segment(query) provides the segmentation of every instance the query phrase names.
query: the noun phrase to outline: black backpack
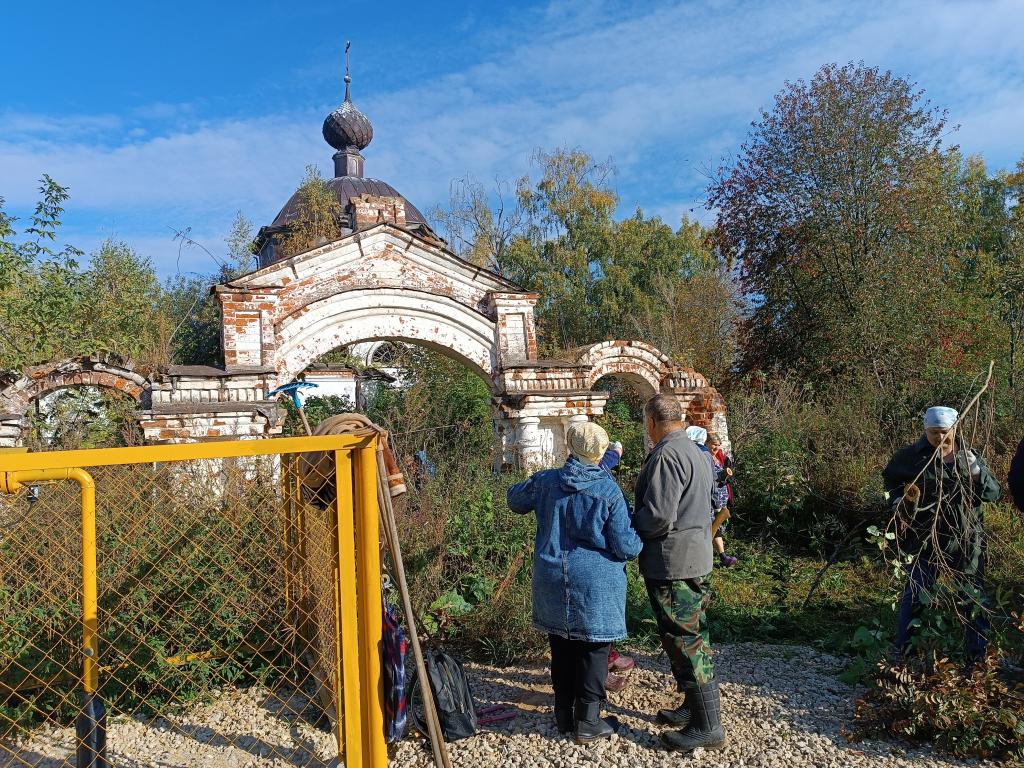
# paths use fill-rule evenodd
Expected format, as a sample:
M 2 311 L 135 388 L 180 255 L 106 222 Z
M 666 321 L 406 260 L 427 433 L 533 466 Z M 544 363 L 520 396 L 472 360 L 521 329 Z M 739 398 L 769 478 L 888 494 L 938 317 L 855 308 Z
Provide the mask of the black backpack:
M 442 733 L 446 742 L 456 741 L 475 735 L 477 730 L 477 716 L 467 676 L 462 664 L 456 659 L 440 650 L 426 650 L 424 659 L 435 702 Z M 410 705 L 410 711 L 419 730 L 425 737 L 429 734 L 424 718 L 423 708 L 416 701 Z M 414 698 L 414 691 L 419 687 L 418 683 L 410 688 L 410 699 Z

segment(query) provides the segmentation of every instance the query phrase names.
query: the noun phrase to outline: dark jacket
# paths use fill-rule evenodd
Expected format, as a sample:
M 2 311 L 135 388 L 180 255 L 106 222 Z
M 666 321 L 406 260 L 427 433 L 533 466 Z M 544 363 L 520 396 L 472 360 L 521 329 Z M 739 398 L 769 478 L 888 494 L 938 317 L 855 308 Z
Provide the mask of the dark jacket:
M 1024 512 L 1024 440 L 1022 440 L 1017 449 L 1011 463 L 1008 478 L 1008 485 L 1013 497 L 1014 502 L 1020 511 Z
M 635 557 L 641 549 L 641 541 L 630 526 L 629 511 L 622 492 L 608 471 L 597 466 L 583 464 L 571 456 L 562 468 L 543 471 L 509 489 L 507 498 L 510 510 L 520 513 L 535 512 L 537 520 L 532 587 L 534 626 L 542 632 L 592 642 L 610 642 L 625 638 L 626 561 Z
M 926 438 L 922 436 L 917 442 L 898 451 L 883 471 L 885 487 L 896 508 L 899 522 L 896 542 L 904 555 L 920 555 L 932 564 L 941 561 L 964 574 L 976 574 L 982 566 L 984 554 L 984 522 L 982 502 L 997 501 L 1000 495 L 1000 485 L 978 454 L 977 459 L 980 469 L 979 477 L 973 478 L 962 453 L 963 446 L 958 445 L 954 461 L 947 465 Z M 916 509 L 912 510 L 902 501 L 905 485 L 920 475 L 917 484 L 922 491 Z
M 636 507 L 632 523 L 644 544 L 639 559 L 640 572 L 646 579 L 675 580 L 706 576 L 713 569 L 712 542 L 710 528 L 714 483 L 707 459 L 681 428 L 666 435 L 652 450 L 643 463 L 635 488 Z

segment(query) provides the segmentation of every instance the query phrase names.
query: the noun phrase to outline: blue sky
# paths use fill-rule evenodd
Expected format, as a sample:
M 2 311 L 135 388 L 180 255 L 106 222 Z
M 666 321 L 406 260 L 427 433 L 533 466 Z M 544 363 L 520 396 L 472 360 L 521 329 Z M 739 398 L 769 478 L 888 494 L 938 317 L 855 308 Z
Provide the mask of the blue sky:
M 750 125 L 787 79 L 809 78 L 822 63 L 861 60 L 915 80 L 961 129 L 946 140 L 985 157 L 991 168 L 1011 167 L 1024 152 L 1024 0 L 871 2 L 731 2 L 723 0 L 696 2 L 413 2 L 367 3 L 180 0 L 176 3 L 50 2 L 42 12 L 38 3 L 10 0 L 0 16 L 5 33 L 0 52 L 0 192 L 10 212 L 25 217 L 36 201 L 37 179 L 45 172 L 72 189 L 65 231 L 67 240 L 89 251 L 109 236 L 125 240 L 153 259 L 161 274 L 214 268 L 210 258 L 196 249 L 180 256 L 170 228 L 185 229 L 213 251 L 224 251 L 223 240 L 238 209 L 258 226 L 270 222 L 312 162 L 331 175 L 331 151 L 319 135 L 323 117 L 342 100 L 343 41 L 353 40 L 353 98 L 374 123 L 375 141 L 364 151 L 367 175 L 387 180 L 424 211 L 446 200 L 452 178 L 513 179 L 529 171 L 529 157 L 538 147 L 575 146 L 615 161 L 623 215 L 638 205 L 675 225 L 684 211 L 708 219 L 702 207 L 707 170 L 738 149 Z

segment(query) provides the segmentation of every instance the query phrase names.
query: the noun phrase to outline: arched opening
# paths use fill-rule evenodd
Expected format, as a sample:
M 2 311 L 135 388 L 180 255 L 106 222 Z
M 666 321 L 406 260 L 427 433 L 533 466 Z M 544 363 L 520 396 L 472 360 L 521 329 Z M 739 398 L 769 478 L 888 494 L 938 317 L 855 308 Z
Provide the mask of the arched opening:
M 622 442 L 624 453 L 614 472 L 627 496 L 631 498 L 633 487 L 645 454 L 643 407 L 647 400 L 654 394 L 654 390 L 646 380 L 634 374 L 613 373 L 599 377 L 592 387 L 592 391 L 608 392 L 609 397 L 604 407 L 604 414 L 594 420 L 608 431 L 611 442 Z
M 473 370 L 491 386 L 498 369 L 494 322 L 482 314 L 452 299 L 413 290 L 390 289 L 345 291 L 304 306 L 276 323 L 275 335 L 279 342 L 274 354 L 280 382 L 288 381 L 329 351 L 369 341 L 405 342 L 427 347 L 459 361 Z
M 351 411 L 363 413 L 388 431 L 399 458 L 406 461 L 407 469 L 416 469 L 411 460 L 438 462 L 432 455 L 471 456 L 490 469 L 495 445 L 491 383 L 479 370 L 454 351 L 415 339 L 361 339 L 350 345 L 327 352 L 298 375 L 316 387 L 305 390 L 307 416 L 312 425 L 336 413 Z M 286 422 L 286 434 L 301 434 L 302 427 L 296 415 Z
M 327 354 L 328 359 L 352 361 L 362 401 L 358 410 L 386 429 L 408 489 L 395 508 L 411 593 L 418 613 L 432 628 L 452 620 L 473 621 L 487 612 L 500 579 L 494 576 L 509 568 L 512 559 L 521 548 L 507 546 L 511 525 L 494 521 L 494 497 L 503 491 L 494 488 L 505 479 L 495 478 L 492 467 L 496 448 L 490 383 L 454 354 L 408 340 L 388 339 L 384 361 L 367 354 L 367 339 L 360 339 L 353 345 Z M 335 413 L 350 410 L 348 401 L 319 397 L 316 389 L 308 389 L 306 407 L 312 425 Z M 513 515 L 516 535 L 527 541 L 526 520 Z M 369 356 L 370 362 L 386 362 L 393 375 L 381 379 L 381 369 L 365 365 Z M 293 434 L 302 433 L 301 421 L 293 417 L 285 427 Z M 315 380 L 321 360 L 305 370 L 306 381 Z M 483 551 L 495 541 L 505 541 L 499 553 Z M 528 585 L 516 583 L 516 589 L 528 590 Z
M 396 367 L 400 362 L 402 351 L 395 343 L 388 341 L 383 341 L 376 344 L 373 350 L 369 361 L 372 366 L 384 368 L 391 367 Z
M 115 447 L 141 444 L 143 440 L 135 414 L 140 404 L 132 397 L 119 389 L 91 384 L 78 385 L 65 385 L 41 390 L 32 398 L 22 434 L 22 443 L 34 450 L 68 450 Z

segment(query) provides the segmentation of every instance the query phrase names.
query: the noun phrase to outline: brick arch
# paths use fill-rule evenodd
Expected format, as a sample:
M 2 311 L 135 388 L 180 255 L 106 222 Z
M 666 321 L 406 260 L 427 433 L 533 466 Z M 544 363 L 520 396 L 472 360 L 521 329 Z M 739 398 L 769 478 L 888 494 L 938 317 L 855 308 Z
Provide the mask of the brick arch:
M 41 364 L 26 369 L 23 375 L 0 390 L 0 410 L 9 413 L 26 413 L 34 400 L 52 391 L 69 387 L 90 386 L 116 390 L 145 406 L 144 400 L 150 384 L 148 378 L 136 371 L 131 362 L 112 355 L 103 356 L 95 355 Z
M 88 386 L 117 391 L 139 403 L 141 408 L 148 408 L 150 404 L 150 379 L 135 369 L 132 362 L 115 355 L 97 355 L 61 360 L 27 368 L 20 377 L 9 377 L 6 384 L 0 391 L 0 444 L 12 444 L 20 442 L 24 420 L 34 401 L 50 392 L 66 388 Z
M 597 381 L 604 376 L 613 375 L 627 380 L 637 386 L 643 396 L 650 396 L 662 390 L 670 380 L 672 375 L 677 369 L 669 357 L 651 345 L 640 341 L 610 340 L 592 345 L 581 350 L 577 357 L 579 363 L 588 367 L 585 383 L 587 389 L 592 388 Z
M 466 365 L 480 376 L 493 391 L 499 368 L 495 323 L 484 315 L 448 297 L 429 295 L 413 290 L 387 288 L 347 291 L 333 295 L 305 306 L 275 324 L 274 333 L 278 343 L 274 351 L 274 363 L 279 381 L 289 381 L 319 357 L 332 349 L 368 341 L 394 341 L 414 343 L 433 349 Z

